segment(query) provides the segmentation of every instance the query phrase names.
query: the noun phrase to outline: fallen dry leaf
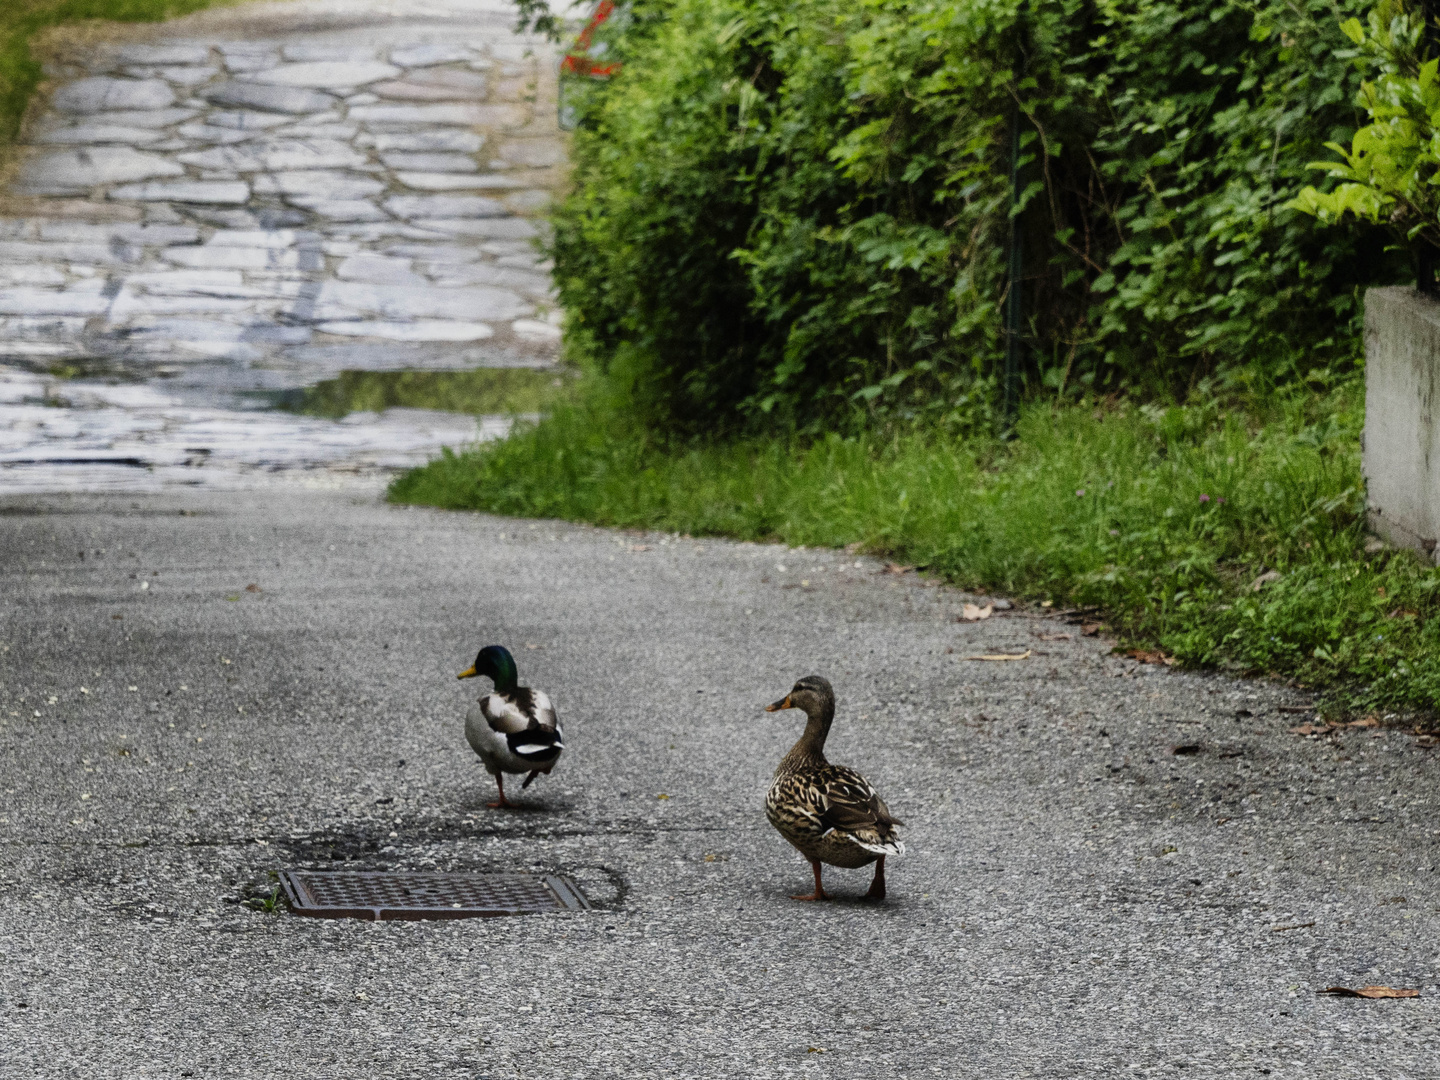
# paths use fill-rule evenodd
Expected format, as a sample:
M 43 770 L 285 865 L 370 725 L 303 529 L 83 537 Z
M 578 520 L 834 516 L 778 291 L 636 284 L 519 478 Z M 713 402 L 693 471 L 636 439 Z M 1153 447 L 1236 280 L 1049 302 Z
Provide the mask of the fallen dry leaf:
M 903 565 L 892 562 L 887 562 L 884 566 L 884 571 L 893 574 L 903 574 L 914 570 L 916 568 L 912 565 Z
M 250 583 L 245 588 L 245 592 L 258 593 L 262 592 L 261 587 L 255 583 Z
M 1386 998 L 1413 998 L 1421 996 L 1417 989 L 1401 989 L 1384 986 L 1373 985 L 1355 989 L 1339 986 L 1326 987 L 1316 993 L 1347 997 L 1356 997 L 1377 999 Z
M 1124 655 L 1141 663 L 1171 665 L 1175 663 L 1173 657 L 1168 656 L 1159 650 L 1145 650 L 1136 648 L 1127 651 Z
M 963 603 L 960 620 L 970 622 L 979 621 L 987 619 L 993 614 L 994 608 L 993 604 L 989 604 L 982 608 L 972 603 Z
M 1432 748 L 1440 744 L 1440 739 L 1433 735 L 1423 735 L 1416 737 L 1415 746 L 1422 748 Z
M 965 660 L 978 661 L 1017 661 L 1027 659 L 1031 654 L 1032 650 L 1027 649 L 1025 652 L 1018 654 L 983 654 L 971 655 L 964 658 Z
M 642 544 L 633 544 L 629 546 L 628 550 L 632 552 L 645 552 L 651 550 L 650 545 Z
M 1068 641 L 1073 640 L 1073 636 L 1068 633 L 1046 633 L 1042 632 L 1035 635 L 1039 640 L 1046 641 Z
M 1345 726 L 1355 728 L 1371 728 L 1379 726 L 1379 719 L 1373 716 L 1368 716 L 1359 720 L 1353 721 Z
M 1280 579 L 1282 575 L 1277 570 L 1271 570 L 1259 576 L 1251 582 L 1250 587 L 1252 591 L 1258 591 L 1266 584 Z
M 1289 733 L 1305 736 L 1323 734 L 1335 730 L 1335 726 L 1326 724 L 1306 724 L 1293 727 L 1288 729 Z
M 1103 624 L 1097 623 L 1090 622 L 1083 623 L 1081 628 L 1083 636 L 1097 636 L 1102 628 Z
M 1312 927 L 1316 925 L 1315 921 L 1305 922 L 1306 923 L 1276 926 L 1270 929 L 1272 933 L 1276 933 L 1299 929 Z

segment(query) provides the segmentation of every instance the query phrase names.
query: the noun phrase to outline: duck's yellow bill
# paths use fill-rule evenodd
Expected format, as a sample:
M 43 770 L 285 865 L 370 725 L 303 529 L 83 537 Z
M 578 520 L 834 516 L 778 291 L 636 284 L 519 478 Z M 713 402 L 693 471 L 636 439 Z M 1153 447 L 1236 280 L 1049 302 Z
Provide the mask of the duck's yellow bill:
M 770 712 L 779 711 L 792 708 L 790 694 L 783 699 L 766 706 L 765 711 Z
M 477 676 L 478 673 L 473 665 L 471 667 L 457 675 L 458 680 Z

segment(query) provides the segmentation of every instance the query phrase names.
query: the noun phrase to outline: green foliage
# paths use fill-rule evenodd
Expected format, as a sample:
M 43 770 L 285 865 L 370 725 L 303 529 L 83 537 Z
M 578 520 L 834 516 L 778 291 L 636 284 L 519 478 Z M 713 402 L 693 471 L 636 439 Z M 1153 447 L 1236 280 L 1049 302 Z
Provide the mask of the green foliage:
M 497 444 L 440 459 L 399 479 L 390 492 L 395 501 L 828 547 L 854 543 L 942 575 L 958 585 L 1035 599 L 1101 606 L 1125 643 L 1161 647 L 1186 664 L 1289 676 L 1326 688 L 1349 705 L 1433 709 L 1440 701 L 1440 573 L 1404 552 L 1366 553 L 1357 438 L 1361 421 L 1359 381 L 1349 381 L 1322 395 L 1297 391 L 1256 412 L 1228 411 L 1215 403 L 1178 407 L 1029 405 L 1013 442 L 912 432 L 893 436 L 831 434 L 807 443 L 785 435 L 715 443 L 662 443 L 635 421 L 627 400 L 600 392 L 561 406 L 548 419 Z M 1253 584 L 1273 570 L 1279 578 Z
M 610 42 L 624 67 L 612 81 L 587 87 L 573 149 L 576 189 L 556 214 L 555 257 L 571 347 L 604 370 L 617 365 L 644 418 L 684 429 L 831 428 L 869 417 L 924 417 L 968 429 L 988 418 L 1002 342 L 998 328 L 1010 210 L 1007 123 L 1014 102 L 1021 108 L 1027 187 L 1019 210 L 1026 239 L 1030 393 L 1073 394 L 1134 388 L 1178 396 L 1210 374 L 1268 386 L 1354 357 L 1359 285 L 1404 274 L 1374 233 L 1317 232 L 1290 204 L 1324 145 L 1351 137 L 1360 75 L 1336 48 L 1345 44 L 1331 0 L 1187 3 L 1176 0 L 1063 0 L 1037 5 L 1017 24 L 1017 0 L 636 0 L 628 29 Z M 1014 64 L 1023 44 L 1029 65 L 1017 83 Z
M 94 19 L 135 22 L 156 21 L 190 13 L 212 5 L 217 0 L 5 0 L 0 6 L 0 144 L 9 141 L 16 133 L 31 93 L 41 78 L 40 66 L 30 54 L 30 37 L 44 28 L 63 23 Z
M 1356 48 L 1338 53 L 1356 59 L 1358 69 L 1378 75 L 1361 85 L 1357 99 L 1372 122 L 1355 133 L 1349 149 L 1337 143 L 1326 144 L 1345 160 L 1312 164 L 1342 182 L 1326 193 L 1307 185 L 1292 203 L 1296 209 L 1312 214 L 1328 225 L 1340 222 L 1348 212 L 1364 222 L 1383 223 L 1406 245 L 1440 246 L 1440 193 L 1435 185 L 1440 174 L 1440 94 L 1437 72 L 1440 60 L 1421 61 L 1423 18 L 1408 12 L 1398 0 L 1382 0 L 1368 16 L 1368 29 L 1357 19 L 1349 19 L 1341 28 Z

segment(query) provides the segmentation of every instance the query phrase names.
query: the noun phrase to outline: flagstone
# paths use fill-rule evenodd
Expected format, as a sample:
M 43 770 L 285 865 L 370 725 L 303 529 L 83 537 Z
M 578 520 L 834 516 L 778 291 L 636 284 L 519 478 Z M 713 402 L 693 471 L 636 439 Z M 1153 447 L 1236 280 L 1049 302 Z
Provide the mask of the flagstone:
M 93 145 L 116 144 L 142 145 L 165 139 L 163 132 L 151 129 L 92 124 L 83 124 L 38 131 L 32 137 L 32 142 L 39 144 L 60 145 Z
M 255 247 L 202 245 L 198 246 L 170 248 L 162 253 L 166 261 L 174 264 L 202 269 L 239 269 L 272 270 L 311 268 L 323 259 L 318 254 L 312 257 L 298 250 Z
M 280 51 L 278 45 L 246 42 L 221 42 L 217 47 L 223 57 L 226 68 L 231 72 L 244 73 L 260 70 L 264 70 L 277 65 L 280 61 Z
M 243 110 L 217 110 L 210 113 L 205 117 L 204 124 L 241 130 L 259 131 L 294 122 L 292 117 L 287 115 L 241 109 Z
M 413 271 L 408 259 L 388 257 L 374 254 L 359 254 L 344 259 L 336 269 L 336 275 L 339 279 L 384 284 L 399 284 L 423 286 L 427 284 L 426 279 Z
M 138 246 L 153 245 L 164 245 L 195 242 L 199 237 L 199 230 L 189 225 L 160 225 L 119 222 L 102 224 L 76 221 L 57 220 L 39 222 L 38 237 L 46 241 L 70 243 L 90 243 L 107 246 L 111 251 L 116 241 Z
M 354 173 L 325 170 L 298 170 L 258 176 L 255 181 L 256 193 L 281 194 L 292 197 L 307 197 L 326 200 L 347 199 L 362 199 L 384 191 L 385 184 L 370 177 Z
M 487 97 L 490 90 L 490 78 L 484 73 L 466 69 L 432 68 L 409 73 L 405 78 L 392 81 L 376 82 L 369 89 L 382 98 L 419 101 L 452 101 L 456 100 L 479 101 Z
M 487 339 L 494 335 L 494 329 L 486 323 L 419 319 L 407 321 L 330 321 L 317 324 L 316 329 L 332 335 L 370 337 L 397 341 L 418 342 L 467 342 Z
M 134 78 L 160 78 L 172 84 L 188 88 L 210 81 L 220 73 L 220 69 L 210 65 L 202 66 L 139 67 L 126 68 L 126 74 Z
M 384 79 L 392 79 L 401 73 L 399 69 L 386 63 L 370 59 L 366 60 L 326 60 L 303 63 L 284 64 L 253 75 L 255 81 L 268 84 L 315 89 L 339 89 L 361 86 Z
M 472 173 L 478 171 L 478 164 L 473 156 L 461 153 L 391 152 L 381 153 L 381 160 L 390 169 L 414 169 L 432 173 Z
M 275 113 L 298 115 L 318 113 L 329 109 L 336 101 L 332 96 L 312 89 L 273 85 L 250 81 L 231 80 L 208 89 L 201 96 L 216 105 L 244 107 Z
M 96 186 L 153 178 L 184 175 L 184 168 L 166 157 L 125 147 L 99 146 L 39 154 L 23 162 L 20 170 L 18 187 L 22 193 L 39 194 L 62 194 L 83 191 Z
M 356 125 L 336 122 L 311 122 L 307 120 L 280 129 L 272 133 L 274 137 L 295 140 L 321 140 L 336 141 L 348 143 L 355 138 L 360 129 Z
M 165 108 L 175 102 L 176 96 L 168 83 L 158 79 L 129 79 L 98 76 L 80 79 L 62 86 L 51 96 L 50 105 L 63 112 L 76 113 L 95 113 L 113 110 L 140 110 Z
M 529 119 L 529 109 L 513 104 L 491 105 L 458 102 L 435 104 L 381 104 L 351 107 L 349 114 L 352 119 L 369 123 L 413 124 L 418 125 L 432 124 L 482 127 L 489 128 L 520 126 Z
M 535 224 L 526 219 L 512 216 L 496 216 L 492 217 L 468 219 L 451 217 L 433 218 L 414 218 L 411 223 L 418 228 L 429 232 L 461 236 L 482 237 L 488 239 L 528 239 L 539 235 L 539 230 Z
M 40 315 L 94 315 L 103 313 L 109 306 L 111 299 L 102 292 L 103 282 L 98 279 L 79 283 L 64 289 L 49 289 L 25 286 L 0 288 L 0 314 L 33 316 Z
M 513 190 L 526 186 L 526 180 L 491 174 L 468 174 L 457 172 L 406 172 L 396 172 L 397 179 L 406 186 L 417 190 L 432 191 L 475 190 Z
M 374 61 L 377 56 L 377 48 L 373 46 L 307 41 L 285 43 L 280 51 L 286 60 L 292 62 L 357 62 Z
M 382 152 L 399 151 L 444 151 L 473 154 L 479 151 L 486 143 L 484 136 L 471 131 L 443 128 L 395 132 L 376 132 L 367 136 L 362 135 L 357 141 L 364 145 L 372 145 Z
M 242 147 L 219 147 L 208 150 L 177 155 L 175 160 L 181 163 L 207 169 L 226 169 L 239 172 L 248 172 L 262 170 L 296 170 L 342 168 L 365 165 L 369 159 L 344 143 L 331 140 L 277 140 L 249 143 Z
M 112 188 L 108 193 L 111 200 L 152 201 L 166 201 L 215 205 L 242 204 L 249 200 L 251 192 L 250 186 L 242 181 L 155 181 Z
M 406 68 L 430 66 L 471 60 L 476 58 L 474 50 L 463 44 L 443 42 L 426 42 L 403 45 L 390 49 L 389 58 L 392 63 Z
M 142 109 L 113 111 L 90 114 L 85 117 L 83 123 L 110 126 L 161 129 L 190 120 L 199 115 L 201 110 L 197 108 L 172 107 L 152 110 Z
M 409 220 L 420 218 L 449 219 L 496 217 L 505 214 L 504 207 L 498 201 L 478 196 L 454 195 L 398 195 L 385 199 L 384 207 L 398 217 Z
M 463 264 L 420 264 L 419 269 L 434 278 L 437 285 L 443 287 L 455 285 L 493 285 L 511 289 L 522 294 L 545 297 L 553 287 L 550 275 L 509 267 L 501 267 L 488 261 Z
M 557 341 L 562 337 L 562 330 L 548 323 L 532 319 L 522 319 L 511 322 L 511 330 L 519 336 L 536 340 Z
M 221 247 L 241 247 L 275 249 L 291 248 L 303 239 L 309 241 L 319 239 L 316 233 L 301 233 L 291 229 L 225 229 L 216 232 L 206 241 L 207 245 Z
M 255 139 L 264 133 L 254 130 L 242 130 L 228 127 L 212 126 L 201 123 L 182 125 L 176 132 L 187 141 L 176 148 L 189 148 L 189 144 L 212 145 L 234 145 Z
M 505 320 L 533 312 L 533 306 L 509 290 L 481 286 L 445 289 L 429 286 L 417 287 L 328 280 L 322 285 L 315 304 L 315 319 L 320 320 L 340 320 L 374 315 L 385 321 L 452 317 L 458 313 L 480 320 Z
M 387 220 L 387 214 L 373 203 L 365 200 L 353 199 L 327 199 L 306 197 L 303 204 L 306 209 L 319 216 L 335 222 L 373 222 Z

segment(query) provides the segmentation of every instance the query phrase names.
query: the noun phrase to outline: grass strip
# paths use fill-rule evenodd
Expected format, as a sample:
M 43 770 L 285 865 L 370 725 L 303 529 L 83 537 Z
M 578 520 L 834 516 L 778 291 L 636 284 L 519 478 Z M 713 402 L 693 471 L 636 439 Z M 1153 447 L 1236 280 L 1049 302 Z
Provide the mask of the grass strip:
M 965 588 L 1101 609 L 1123 646 L 1162 650 L 1181 664 L 1280 676 L 1326 691 L 1333 708 L 1431 711 L 1440 699 L 1440 573 L 1408 552 L 1367 549 L 1358 445 L 1364 389 L 1352 380 L 1322 394 L 1298 393 L 1246 412 L 1212 403 L 1181 407 L 1031 405 L 1011 443 L 914 431 L 885 437 L 772 438 L 720 445 L 668 443 L 629 421 L 624 405 L 594 392 L 561 405 L 545 420 L 497 443 L 444 456 L 395 480 L 393 501 L 832 548 L 852 544 L 934 572 Z
M 213 5 L 218 0 L 4 0 L 0 5 L 0 143 L 9 143 L 16 134 L 30 96 L 42 76 L 40 64 L 31 56 L 30 39 L 42 29 L 63 23 L 97 19 L 130 22 L 152 22 L 187 14 Z
M 483 368 L 466 371 L 344 371 L 337 377 L 306 387 L 280 403 L 282 408 L 302 414 L 338 418 L 354 412 L 377 412 L 396 407 L 422 408 L 477 415 L 537 413 L 551 406 L 563 392 L 565 378 L 552 370 L 516 368 Z

